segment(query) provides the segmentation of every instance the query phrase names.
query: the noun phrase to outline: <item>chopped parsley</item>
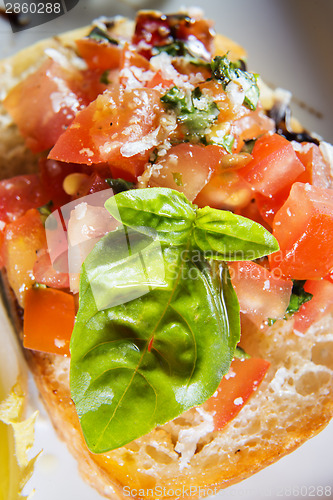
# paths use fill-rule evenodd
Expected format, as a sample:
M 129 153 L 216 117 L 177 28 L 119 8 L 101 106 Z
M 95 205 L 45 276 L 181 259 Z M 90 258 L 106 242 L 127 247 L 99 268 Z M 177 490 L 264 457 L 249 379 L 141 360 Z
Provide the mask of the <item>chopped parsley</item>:
M 216 120 L 219 113 L 219 109 L 216 103 L 210 98 L 203 95 L 199 87 L 195 88 L 192 92 L 187 91 L 174 86 L 163 96 L 161 97 L 161 101 L 176 113 L 178 123 L 184 126 L 186 139 L 197 139 L 201 140 L 205 135 L 207 130 Z
M 211 63 L 212 77 L 220 82 L 225 90 L 230 82 L 235 82 L 243 88 L 244 92 L 244 105 L 248 107 L 251 110 L 255 110 L 257 106 L 259 98 L 259 89 L 257 82 L 258 75 L 240 69 L 241 62 L 239 61 L 235 63 L 231 62 L 226 56 L 216 56 Z

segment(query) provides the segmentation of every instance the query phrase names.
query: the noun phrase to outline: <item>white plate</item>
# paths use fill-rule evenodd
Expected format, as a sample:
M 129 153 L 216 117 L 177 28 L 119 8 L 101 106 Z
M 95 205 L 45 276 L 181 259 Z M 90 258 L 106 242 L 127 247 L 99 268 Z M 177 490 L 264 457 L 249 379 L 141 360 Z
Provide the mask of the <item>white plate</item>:
M 175 11 L 181 5 L 188 6 L 195 5 L 204 8 L 206 15 L 215 20 L 217 30 L 236 40 L 247 48 L 249 68 L 258 73 L 269 83 L 293 91 L 293 111 L 308 130 L 315 131 L 328 141 L 333 142 L 333 68 L 332 61 L 333 33 L 331 25 L 333 17 L 333 0 L 184 0 L 180 3 L 172 0 L 140 2 L 143 7 L 157 8 L 167 12 Z M 313 498 L 333 498 L 333 422 L 324 431 L 290 455 L 245 481 L 218 494 L 218 499 L 242 498 L 247 500 L 272 499 L 288 497 Z M 64 444 L 58 440 L 40 403 L 34 402 L 40 406 L 41 415 L 37 424 L 35 450 L 44 449 L 28 487 L 36 489 L 34 500 L 71 500 L 75 498 L 82 500 L 97 500 L 101 497 L 82 481 L 77 471 L 76 463 L 69 454 Z M 128 3 L 108 0 L 80 0 L 79 4 L 64 16 L 39 27 L 13 34 L 5 21 L 0 20 L 0 58 L 5 57 L 36 41 L 85 24 L 102 14 L 109 16 L 119 14 L 134 17 L 135 10 L 129 6 L 129 2 L 140 4 L 139 0 L 128 0 Z

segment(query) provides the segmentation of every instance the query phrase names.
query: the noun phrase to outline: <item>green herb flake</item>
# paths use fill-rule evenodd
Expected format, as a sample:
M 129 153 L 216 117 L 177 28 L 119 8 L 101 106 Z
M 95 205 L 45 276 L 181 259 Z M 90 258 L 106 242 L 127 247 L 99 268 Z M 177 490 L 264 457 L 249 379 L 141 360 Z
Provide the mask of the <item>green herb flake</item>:
M 100 42 L 102 41 L 110 43 L 114 45 L 119 45 L 119 42 L 115 39 L 109 36 L 107 32 L 96 26 L 92 30 L 89 34 L 88 37 L 97 41 Z
M 172 174 L 174 182 L 175 182 L 177 186 L 183 186 L 182 174 L 178 172 L 173 172 Z
M 186 138 L 193 140 L 205 135 L 207 130 L 216 120 L 219 114 L 219 109 L 216 103 L 210 98 L 202 94 L 202 93 L 198 87 L 191 92 L 181 89 L 174 85 L 164 96 L 161 97 L 161 101 L 176 113 L 178 123 L 184 126 Z
M 134 183 L 125 180 L 121 178 L 117 178 L 115 179 L 111 178 L 107 178 L 106 181 L 108 185 L 112 188 L 115 194 L 126 191 L 134 188 Z
M 244 105 L 248 107 L 251 110 L 255 110 L 257 106 L 259 98 L 259 88 L 257 84 L 258 75 L 240 69 L 240 62 L 232 62 L 225 56 L 216 56 L 211 63 L 212 77 L 220 82 L 225 90 L 230 82 L 235 82 L 243 88 L 244 92 Z

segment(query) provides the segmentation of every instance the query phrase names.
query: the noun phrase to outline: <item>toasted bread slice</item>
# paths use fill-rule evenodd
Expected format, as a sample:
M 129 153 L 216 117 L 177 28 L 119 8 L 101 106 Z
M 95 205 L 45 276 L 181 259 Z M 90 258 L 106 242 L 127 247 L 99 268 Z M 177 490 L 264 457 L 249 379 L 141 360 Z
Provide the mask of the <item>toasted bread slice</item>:
M 238 415 L 222 431 L 214 432 L 211 415 L 200 408 L 193 408 L 181 416 L 123 447 L 97 456 L 89 451 L 84 440 L 69 390 L 69 358 L 25 350 L 26 356 L 42 398 L 55 428 L 77 460 L 84 479 L 98 490 L 100 494 L 112 499 L 127 498 L 132 490 L 137 491 L 137 496 L 166 498 L 170 499 L 182 496 L 182 492 L 191 487 L 192 497 L 199 496 L 199 486 L 206 492 L 210 488 L 224 488 L 251 475 L 290 452 L 324 428 L 333 415 L 333 317 L 328 315 L 311 327 L 304 336 L 296 335 L 293 329 L 293 320 L 280 320 L 265 332 L 244 321 L 241 345 L 250 355 L 267 359 L 271 364 L 263 383 Z M 4 89 L 8 89 L 39 64 L 45 48 L 50 47 L 66 52 L 69 57 L 74 57 L 73 40 L 87 32 L 86 28 L 38 44 L 1 63 L 0 78 Z M 36 169 L 38 157 L 27 150 L 17 129 L 3 109 L 1 110 L 0 177 L 6 178 Z M 5 288 L 10 309 L 17 328 L 21 329 L 21 312 L 7 282 Z M 115 30 L 130 29 L 131 23 L 118 19 Z M 237 53 L 243 53 L 240 47 L 232 45 Z M 229 49 L 232 44 L 223 40 Z M 223 39 L 217 39 L 218 45 Z

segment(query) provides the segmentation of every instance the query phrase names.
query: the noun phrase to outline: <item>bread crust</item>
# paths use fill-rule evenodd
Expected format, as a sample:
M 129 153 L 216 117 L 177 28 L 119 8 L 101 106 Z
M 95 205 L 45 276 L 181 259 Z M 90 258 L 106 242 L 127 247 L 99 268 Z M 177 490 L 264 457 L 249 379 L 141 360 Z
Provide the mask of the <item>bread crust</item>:
M 244 320 L 243 326 L 242 347 L 251 355 L 264 358 L 271 362 L 271 366 L 263 383 L 239 415 L 220 432 L 209 432 L 196 443 L 196 451 L 187 465 L 182 462 L 180 455 L 175 449 L 182 430 L 193 424 L 198 417 L 195 409 L 127 445 L 117 450 L 99 455 L 92 454 L 86 446 L 69 390 L 69 360 L 63 357 L 25 350 L 25 354 L 48 413 L 58 434 L 66 443 L 71 453 L 77 459 L 82 477 L 103 496 L 113 499 L 129 498 L 124 489 L 125 485 L 138 493 L 132 497 L 150 497 L 139 493 L 140 489 L 145 492 L 163 488 L 166 493 L 158 497 L 172 499 L 180 496 L 167 492 L 192 488 L 192 498 L 199 497 L 199 488 L 207 492 L 227 487 L 248 477 L 292 451 L 325 427 L 333 415 L 333 341 L 332 316 L 327 316 L 311 327 L 304 338 L 293 333 L 293 320 L 276 322 L 265 334 Z M 0 177 L 5 178 L 36 170 L 38 157 L 27 150 L 15 125 L 11 123 L 5 111 L 0 107 L 1 127 L 0 164 Z M 7 90 L 40 61 L 46 47 L 72 50 L 74 40 L 88 32 L 87 27 L 39 43 L 0 63 L 0 78 Z M 6 296 L 17 330 L 21 328 L 20 312 L 9 286 L 5 283 Z M 217 38 L 217 52 L 223 52 L 222 38 Z M 240 48 L 232 44 L 237 54 Z M 114 29 L 120 29 L 121 24 Z

